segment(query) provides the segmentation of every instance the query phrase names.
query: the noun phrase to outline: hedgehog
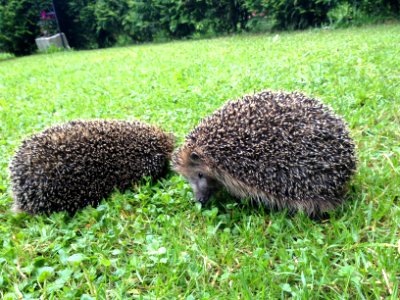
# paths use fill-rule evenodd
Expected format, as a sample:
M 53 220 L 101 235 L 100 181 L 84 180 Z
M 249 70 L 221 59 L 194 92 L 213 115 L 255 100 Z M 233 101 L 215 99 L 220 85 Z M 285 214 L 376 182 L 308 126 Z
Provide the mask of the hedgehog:
M 302 211 L 310 216 L 317 216 L 335 208 L 343 201 L 347 188 L 347 184 L 356 168 L 355 146 L 344 121 L 318 100 L 310 98 L 299 92 L 281 92 L 263 91 L 252 95 L 248 95 L 236 100 L 229 101 L 212 115 L 204 119 L 200 123 L 186 138 L 185 142 L 173 155 L 173 169 L 187 179 L 194 193 L 196 200 L 205 205 L 213 193 L 223 187 L 233 196 L 246 199 L 275 210 L 286 209 L 290 214 Z
M 88 205 L 95 207 L 115 189 L 123 191 L 137 183 L 144 177 L 156 179 L 166 174 L 173 150 L 174 138 L 172 134 L 168 134 L 153 126 L 137 121 L 132 122 L 115 120 L 78 120 L 51 127 L 23 141 L 21 146 L 17 151 L 10 164 L 10 176 L 14 201 L 13 210 L 17 212 L 24 211 L 32 214 L 41 213 L 49 214 L 53 212 L 66 211 L 73 214 L 78 210 Z

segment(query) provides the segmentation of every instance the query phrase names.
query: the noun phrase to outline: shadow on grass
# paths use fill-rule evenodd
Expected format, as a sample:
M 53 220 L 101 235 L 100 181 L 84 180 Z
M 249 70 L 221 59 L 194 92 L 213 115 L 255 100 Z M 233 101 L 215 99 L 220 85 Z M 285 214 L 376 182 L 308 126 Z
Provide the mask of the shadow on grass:
M 303 212 L 291 212 L 287 209 L 281 210 L 269 207 L 264 204 L 250 198 L 246 199 L 238 199 L 231 195 L 225 190 L 218 191 L 210 200 L 207 204 L 202 206 L 202 209 L 211 209 L 215 206 L 221 214 L 229 213 L 234 209 L 238 210 L 242 215 L 249 216 L 261 216 L 270 219 L 280 219 L 282 218 L 290 220 L 298 219 L 305 220 L 307 219 L 318 224 L 348 219 L 350 214 L 355 214 L 359 209 L 362 198 L 362 193 L 357 186 L 351 185 L 341 205 L 340 205 L 334 210 L 315 215 L 309 216 Z

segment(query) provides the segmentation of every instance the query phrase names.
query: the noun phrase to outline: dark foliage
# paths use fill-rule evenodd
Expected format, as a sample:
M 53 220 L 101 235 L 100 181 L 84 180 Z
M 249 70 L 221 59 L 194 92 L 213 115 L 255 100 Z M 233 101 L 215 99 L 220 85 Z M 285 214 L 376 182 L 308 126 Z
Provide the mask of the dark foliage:
M 118 44 L 124 44 L 199 36 L 207 36 L 235 32 L 239 30 L 264 31 L 271 29 L 301 29 L 318 26 L 337 20 L 344 20 L 351 24 L 353 19 L 352 12 L 361 12 L 366 15 L 399 16 L 399 0 L 380 0 L 376 1 L 360 0 L 240 0 L 92 0 L 54 0 L 61 30 L 65 33 L 71 46 L 77 49 L 85 49 L 109 47 Z M 34 40 L 40 33 L 39 29 L 40 11 L 51 7 L 51 0 L 14 0 L 8 1 L 0 0 L 0 51 L 12 52 L 18 55 L 28 54 L 34 51 L 36 47 Z M 339 5 L 346 5 L 350 8 L 337 17 L 328 17 L 330 12 Z
M 25 55 L 31 53 L 36 47 L 34 39 L 40 34 L 39 22 L 41 9 L 46 6 L 48 1 L 44 0 L 11 0 L 9 1 L 1 1 L 0 10 L 0 50 L 6 52 L 14 53 L 16 55 Z
M 339 1 L 337 0 L 274 0 L 267 1 L 259 0 L 246 0 L 245 4 L 248 10 L 252 13 L 251 17 L 260 17 L 272 19 L 276 29 L 303 29 L 312 26 L 319 26 L 328 21 L 328 15 L 329 10 L 336 6 Z
M 400 12 L 400 1 L 398 0 L 378 0 L 374 1 L 362 0 L 355 0 L 348 3 L 352 4 L 356 9 L 358 9 L 366 13 L 373 15 L 390 15 L 397 16 Z

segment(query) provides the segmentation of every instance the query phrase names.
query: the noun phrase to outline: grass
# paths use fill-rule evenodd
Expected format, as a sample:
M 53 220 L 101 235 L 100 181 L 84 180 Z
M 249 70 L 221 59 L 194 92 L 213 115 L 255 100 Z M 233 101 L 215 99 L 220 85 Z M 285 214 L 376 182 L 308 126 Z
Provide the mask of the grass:
M 284 298 L 305 299 L 399 299 L 400 263 L 400 129 L 400 24 L 387 25 L 339 30 L 319 30 L 273 35 L 243 35 L 214 39 L 88 51 L 57 53 L 6 60 L 0 63 L 0 297 L 6 299 L 217 299 L 269 299 Z M 301 214 L 290 216 L 285 212 L 270 212 L 241 203 L 223 194 L 206 209 L 194 204 L 190 187 L 182 178 L 172 173 L 165 179 L 152 185 L 148 183 L 125 193 L 115 193 L 96 208 L 87 207 L 72 218 L 62 213 L 47 216 L 12 215 L 9 211 L 12 201 L 7 166 L 22 139 L 51 125 L 78 118 L 97 118 L 138 119 L 161 126 L 177 135 L 179 144 L 201 118 L 211 113 L 228 99 L 263 89 L 282 90 L 299 90 L 321 99 L 346 119 L 358 147 L 359 164 L 357 173 L 351 182 L 348 202 L 321 221 L 313 220 Z

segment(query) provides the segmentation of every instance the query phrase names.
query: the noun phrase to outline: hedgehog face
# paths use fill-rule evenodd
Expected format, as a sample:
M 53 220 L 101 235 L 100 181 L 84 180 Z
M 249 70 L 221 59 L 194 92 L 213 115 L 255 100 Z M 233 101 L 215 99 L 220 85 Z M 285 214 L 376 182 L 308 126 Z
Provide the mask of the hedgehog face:
M 217 181 L 215 179 L 209 171 L 204 162 L 196 152 L 191 152 L 186 163 L 184 170 L 180 169 L 176 170 L 187 178 L 195 196 L 195 199 L 202 204 L 206 204 L 212 195 L 218 187 Z
M 203 205 L 207 203 L 210 198 L 217 188 L 217 183 L 215 179 L 209 173 L 204 163 L 200 157 L 196 152 L 192 152 L 189 157 L 191 166 L 187 175 L 188 180 L 193 190 L 196 200 L 198 201 Z

